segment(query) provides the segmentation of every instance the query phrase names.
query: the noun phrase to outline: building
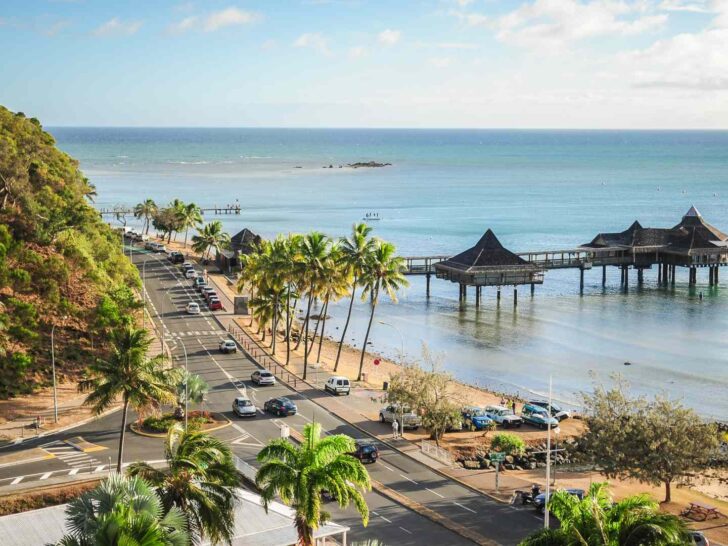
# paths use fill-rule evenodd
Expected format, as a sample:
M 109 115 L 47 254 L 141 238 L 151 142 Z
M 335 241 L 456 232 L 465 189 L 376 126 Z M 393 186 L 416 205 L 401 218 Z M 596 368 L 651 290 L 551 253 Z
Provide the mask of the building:
M 250 254 L 262 242 L 262 238 L 251 231 L 247 228 L 245 228 L 231 237 L 230 246 L 228 249 L 218 251 L 216 258 L 217 264 L 223 272 L 230 273 L 236 268 L 240 268 L 240 256 Z

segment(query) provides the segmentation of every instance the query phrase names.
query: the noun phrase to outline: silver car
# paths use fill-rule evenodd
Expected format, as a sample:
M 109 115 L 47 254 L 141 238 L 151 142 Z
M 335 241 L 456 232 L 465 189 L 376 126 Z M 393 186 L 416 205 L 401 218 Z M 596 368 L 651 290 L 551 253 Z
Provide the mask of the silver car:
M 270 371 L 264 370 L 259 370 L 251 373 L 251 378 L 252 382 L 258 385 L 274 385 L 276 381 L 275 382 L 275 377 Z
M 257 414 L 257 409 L 253 403 L 248 398 L 242 397 L 238 397 L 233 400 L 232 406 L 232 410 L 235 415 L 239 417 L 255 417 Z
M 403 428 L 418 429 L 421 424 L 421 420 L 419 416 L 406 407 L 402 408 L 396 405 L 389 405 L 379 410 L 379 419 L 381 423 L 392 423 L 395 418 L 402 424 Z

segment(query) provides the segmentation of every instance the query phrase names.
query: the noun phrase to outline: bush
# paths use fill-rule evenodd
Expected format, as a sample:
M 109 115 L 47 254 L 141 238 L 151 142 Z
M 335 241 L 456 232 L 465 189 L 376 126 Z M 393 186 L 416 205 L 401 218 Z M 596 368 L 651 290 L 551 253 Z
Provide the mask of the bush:
M 522 454 L 525 450 L 525 443 L 522 438 L 516 435 L 508 433 L 499 433 L 494 436 L 491 442 L 491 449 L 505 453 L 509 455 Z
M 142 424 L 145 430 L 155 433 L 166 433 L 172 425 L 178 421 L 173 414 L 166 414 L 161 416 L 151 416 L 145 419 Z

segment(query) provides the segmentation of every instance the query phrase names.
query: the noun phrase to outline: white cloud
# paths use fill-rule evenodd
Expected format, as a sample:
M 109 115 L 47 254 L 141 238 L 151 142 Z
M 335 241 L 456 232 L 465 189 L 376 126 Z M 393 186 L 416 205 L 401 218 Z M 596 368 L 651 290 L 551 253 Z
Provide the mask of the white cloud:
M 366 56 L 368 52 L 366 48 L 362 46 L 358 46 L 354 47 L 349 48 L 349 57 L 354 59 L 359 58 Z
M 378 42 L 386 46 L 392 46 L 399 42 L 402 33 L 398 30 L 386 29 L 378 34 Z
M 95 36 L 100 37 L 126 35 L 131 35 L 136 33 L 142 26 L 142 21 L 123 21 L 117 17 L 113 17 L 95 29 L 92 33 Z
M 679 11 L 701 13 L 707 13 L 710 11 L 705 2 L 680 0 L 663 0 L 659 5 L 659 9 L 666 11 Z
M 310 48 L 315 50 L 324 55 L 331 55 L 331 52 L 328 47 L 328 42 L 326 38 L 319 33 L 304 33 L 297 38 L 293 45 L 298 48 Z
M 478 47 L 476 44 L 460 42 L 444 42 L 438 43 L 435 46 L 441 49 L 455 49 L 455 50 L 459 49 L 466 50 L 475 49 Z
M 231 7 L 224 10 L 211 13 L 206 17 L 203 28 L 207 32 L 215 31 L 221 28 L 236 25 L 241 25 L 248 24 L 254 21 L 256 17 L 254 13 L 238 9 L 238 8 Z
M 177 22 L 172 24 L 168 27 L 168 31 L 172 33 L 182 33 L 192 29 L 198 24 L 198 17 L 194 16 L 189 16 Z
M 433 57 L 429 59 L 429 63 L 436 68 L 447 68 L 452 63 L 452 59 L 448 57 Z

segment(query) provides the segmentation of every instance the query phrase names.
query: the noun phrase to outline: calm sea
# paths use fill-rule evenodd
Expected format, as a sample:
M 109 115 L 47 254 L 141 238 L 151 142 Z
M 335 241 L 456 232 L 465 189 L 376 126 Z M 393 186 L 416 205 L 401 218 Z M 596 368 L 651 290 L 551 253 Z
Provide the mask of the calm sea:
M 241 203 L 241 216 L 220 216 L 231 234 L 246 226 L 264 236 L 317 229 L 333 236 L 343 235 L 369 212 L 377 212 L 381 220 L 374 223 L 376 234 L 395 243 L 403 255 L 454 254 L 472 245 L 490 227 L 508 248 L 518 251 L 575 247 L 592 239 L 597 232 L 622 230 L 637 218 L 645 227 L 673 226 L 693 203 L 710 223 L 728 231 L 728 132 L 405 130 L 151 129 L 51 128 L 61 148 L 80 160 L 82 168 L 98 189 L 98 206 L 131 205 L 149 197 L 162 204 L 176 197 L 205 206 Z M 639 393 L 664 393 L 681 399 L 705 415 L 728 420 L 728 269 L 718 290 L 707 288 L 707 271 L 701 271 L 697 289 L 687 287 L 687 272 L 681 270 L 674 290 L 656 287 L 656 271 L 646 273 L 644 286 L 638 287 L 633 273 L 629 293 L 620 291 L 618 270 L 611 269 L 606 289 L 601 288 L 601 270 L 587 271 L 584 295 L 579 294 L 578 271 L 549 272 L 533 298 L 522 288 L 516 311 L 508 289 L 498 307 L 494 291 L 485 290 L 482 308 L 459 307 L 457 285 L 433 279 L 431 299 L 425 298 L 424 279 L 415 277 L 396 305 L 383 303 L 372 337 L 372 349 L 393 357 L 403 344 L 406 358 L 419 358 L 423 341 L 441 356 L 443 366 L 464 380 L 510 391 L 544 393 L 551 374 L 556 395 L 562 401 L 577 402 L 578 393 L 621 372 Z M 357 344 L 363 335 L 368 307 L 359 304 L 349 342 Z M 341 164 L 374 160 L 394 164 L 382 169 L 338 169 Z M 335 309 L 331 332 L 335 334 L 342 312 Z

